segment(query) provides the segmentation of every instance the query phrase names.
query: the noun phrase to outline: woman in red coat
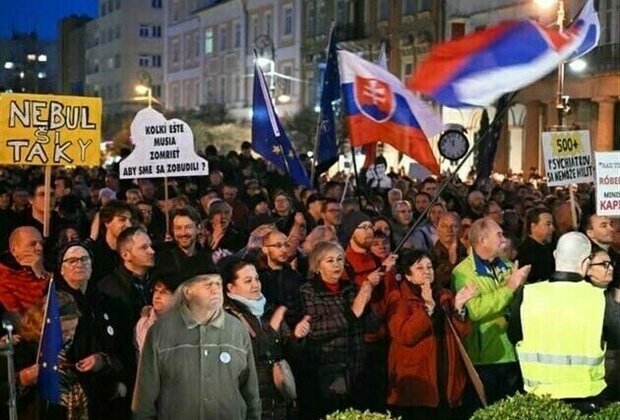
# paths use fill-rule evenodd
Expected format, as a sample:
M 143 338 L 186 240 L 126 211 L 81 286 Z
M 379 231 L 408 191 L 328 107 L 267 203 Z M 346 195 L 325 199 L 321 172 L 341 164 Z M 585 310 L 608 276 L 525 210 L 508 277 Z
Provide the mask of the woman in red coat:
M 434 273 L 431 261 L 427 254 L 417 250 L 409 250 L 402 251 L 397 264 L 397 276 L 401 277 L 400 287 L 390 292 L 388 299 L 388 324 L 391 340 L 388 359 L 388 369 L 389 385 L 387 401 L 394 413 L 399 415 L 404 419 L 459 419 L 459 408 L 467 379 L 465 368 L 460 356 L 455 337 L 448 324 L 448 316 L 461 338 L 467 335 L 470 326 L 466 318 L 464 304 L 476 294 L 475 286 L 462 289 L 455 297 L 450 290 L 442 288 L 434 282 Z

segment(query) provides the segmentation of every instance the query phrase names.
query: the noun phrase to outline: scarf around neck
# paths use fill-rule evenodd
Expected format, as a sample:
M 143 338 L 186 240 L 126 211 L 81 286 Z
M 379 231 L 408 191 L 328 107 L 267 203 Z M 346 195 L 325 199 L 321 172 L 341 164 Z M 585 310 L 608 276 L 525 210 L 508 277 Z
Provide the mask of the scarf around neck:
M 245 305 L 250 311 L 253 315 L 260 319 L 264 313 L 265 303 L 266 305 L 266 299 L 262 293 L 261 294 L 259 299 L 257 300 L 248 299 L 236 294 L 231 293 L 227 293 L 227 296 L 232 299 Z

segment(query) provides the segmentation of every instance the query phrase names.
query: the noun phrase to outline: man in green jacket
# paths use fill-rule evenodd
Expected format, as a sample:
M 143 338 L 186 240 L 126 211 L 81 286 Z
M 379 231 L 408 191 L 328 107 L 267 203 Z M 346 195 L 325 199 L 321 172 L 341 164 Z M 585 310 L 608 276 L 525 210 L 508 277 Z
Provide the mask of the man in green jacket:
M 140 363 L 133 406 L 135 419 L 202 419 L 225 420 L 259 420 L 261 416 L 261 407 L 257 377 L 251 342 L 248 332 L 236 318 L 222 310 L 223 298 L 221 277 L 217 274 L 195 276 L 182 284 L 177 291 L 178 307 L 155 323 L 147 334 Z
M 530 265 L 518 268 L 518 261 L 514 264 L 499 258 L 499 251 L 505 243 L 502 228 L 490 218 L 482 218 L 474 222 L 469 230 L 470 249 L 468 257 L 455 267 L 452 275 L 453 287 L 456 292 L 472 283 L 476 285 L 477 295 L 466 304 L 469 317 L 474 325 L 465 342 L 466 349 L 479 374 L 484 386 L 489 404 L 517 391 L 520 386 L 520 375 L 514 348 L 507 336 L 508 312 L 515 291 L 523 284 L 529 273 Z M 474 398 L 470 398 L 470 405 L 474 405 Z

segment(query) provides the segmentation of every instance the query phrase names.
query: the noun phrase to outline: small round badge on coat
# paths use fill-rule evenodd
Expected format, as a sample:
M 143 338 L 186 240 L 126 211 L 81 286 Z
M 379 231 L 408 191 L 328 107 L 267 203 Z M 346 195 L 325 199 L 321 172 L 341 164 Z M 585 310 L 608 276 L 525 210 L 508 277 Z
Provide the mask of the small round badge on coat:
M 105 313 L 104 312 L 103 317 L 106 321 L 109 320 L 109 317 L 107 313 Z
M 113 336 L 115 332 L 114 331 L 114 330 L 112 326 L 108 326 L 106 330 L 108 335 Z
M 229 353 L 224 351 L 225 352 L 220 353 L 219 358 L 222 363 L 226 364 L 230 363 L 231 359 L 231 355 Z

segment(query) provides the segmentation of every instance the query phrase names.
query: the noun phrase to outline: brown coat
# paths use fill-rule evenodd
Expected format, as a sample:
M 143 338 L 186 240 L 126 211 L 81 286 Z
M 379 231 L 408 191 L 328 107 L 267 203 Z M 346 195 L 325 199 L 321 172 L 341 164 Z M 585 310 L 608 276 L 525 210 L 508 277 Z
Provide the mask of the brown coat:
M 454 295 L 447 289 L 440 289 L 433 293 L 436 304 L 433 316 L 429 316 L 425 309 L 424 302 L 416 288 L 406 281 L 402 281 L 399 290 L 394 290 L 389 294 L 388 325 L 391 341 L 388 359 L 388 374 L 389 382 L 387 403 L 392 405 L 401 406 L 414 406 L 437 407 L 441 400 L 446 400 L 451 407 L 459 406 L 467 380 L 465 368 L 460 355 L 455 338 L 447 323 L 443 309 L 445 307 L 454 308 Z M 468 334 L 470 327 L 469 321 L 460 321 L 450 308 L 452 322 L 461 338 Z

